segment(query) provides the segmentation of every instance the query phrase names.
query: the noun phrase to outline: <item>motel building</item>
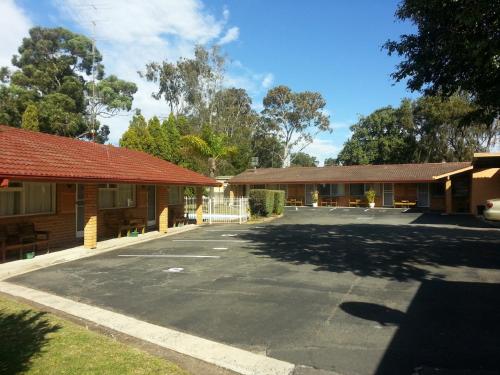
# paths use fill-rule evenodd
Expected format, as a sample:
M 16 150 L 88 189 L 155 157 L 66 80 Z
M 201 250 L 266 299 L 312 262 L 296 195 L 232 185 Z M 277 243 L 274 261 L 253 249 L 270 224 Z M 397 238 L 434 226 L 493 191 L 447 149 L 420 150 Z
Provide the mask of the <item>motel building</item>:
M 319 197 L 318 206 L 337 206 L 341 207 L 366 206 L 365 192 L 371 189 L 376 192 L 375 207 L 403 207 L 416 208 L 423 211 L 432 211 L 449 213 L 467 213 L 480 215 L 487 199 L 500 198 L 500 153 L 476 153 L 472 162 L 427 163 L 417 164 L 368 165 L 344 166 L 272 168 L 250 169 L 229 179 L 230 194 L 234 196 L 248 195 L 250 189 L 277 189 L 285 191 L 287 205 L 300 206 L 312 205 L 312 193 L 317 190 Z
M 54 248 L 81 244 L 90 249 L 95 248 L 100 240 L 153 230 L 166 233 L 168 228 L 185 221 L 184 200 L 184 187 L 193 187 L 196 192 L 196 223 L 200 224 L 202 220 L 202 193 L 204 187 L 220 186 L 215 180 L 144 153 L 113 146 L 88 142 L 0 125 L 0 261 L 5 261 L 11 250 L 22 255 L 23 247 L 33 248 L 33 244 Z

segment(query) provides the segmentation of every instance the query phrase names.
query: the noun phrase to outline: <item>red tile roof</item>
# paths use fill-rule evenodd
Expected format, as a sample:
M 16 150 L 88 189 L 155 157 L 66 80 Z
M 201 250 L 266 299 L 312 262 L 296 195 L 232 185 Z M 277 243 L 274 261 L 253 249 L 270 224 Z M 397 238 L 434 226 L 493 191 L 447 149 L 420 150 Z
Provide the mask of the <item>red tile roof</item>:
M 471 166 L 471 162 L 453 162 L 451 163 L 396 164 L 376 165 L 338 166 L 316 167 L 265 168 L 253 170 L 248 170 L 236 176 L 229 180 L 229 184 L 282 184 L 305 183 L 354 183 L 377 182 L 430 182 L 434 180 L 439 176 L 457 171 Z
M 0 178 L 21 179 L 31 179 L 57 181 L 145 183 L 208 186 L 219 186 L 218 181 L 139 151 L 135 151 L 109 145 L 104 145 L 36 132 L 0 125 Z

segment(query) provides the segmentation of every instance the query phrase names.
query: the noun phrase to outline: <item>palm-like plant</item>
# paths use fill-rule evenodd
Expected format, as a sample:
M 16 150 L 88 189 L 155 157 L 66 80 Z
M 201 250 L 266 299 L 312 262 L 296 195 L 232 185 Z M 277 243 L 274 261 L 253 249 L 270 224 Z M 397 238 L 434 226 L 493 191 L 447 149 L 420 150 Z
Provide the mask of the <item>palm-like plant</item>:
M 208 158 L 209 172 L 210 177 L 216 177 L 217 162 L 237 152 L 237 146 L 227 145 L 227 140 L 225 136 L 214 132 L 208 127 L 205 127 L 202 132 L 201 136 L 193 135 L 185 135 L 181 140 L 184 146 L 202 157 Z

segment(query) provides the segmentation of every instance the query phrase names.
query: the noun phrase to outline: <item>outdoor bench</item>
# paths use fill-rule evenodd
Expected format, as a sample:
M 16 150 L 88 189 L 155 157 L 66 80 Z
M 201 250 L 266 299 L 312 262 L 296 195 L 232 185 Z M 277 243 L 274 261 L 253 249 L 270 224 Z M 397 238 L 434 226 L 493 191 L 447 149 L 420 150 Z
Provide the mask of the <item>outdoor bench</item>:
M 118 218 L 115 216 L 108 215 L 104 219 L 106 226 L 112 230 L 117 232 L 117 237 L 120 238 L 125 230 L 127 236 L 129 236 L 132 230 L 140 231 L 144 235 L 146 226 L 144 219 L 140 218 Z
M 337 207 L 337 201 L 333 199 L 327 200 L 329 199 L 321 199 L 321 206 L 328 206 Z
M 35 227 L 33 223 L 22 223 L 18 224 L 8 224 L 0 227 L 0 247 L 2 255 L 2 262 L 5 262 L 7 251 L 19 250 L 19 259 L 22 259 L 24 249 L 25 250 L 37 251 L 37 245 L 46 244 L 47 253 L 49 250 L 49 232 L 45 231 L 35 230 Z
M 404 207 L 408 208 L 411 207 L 416 206 L 417 202 L 416 201 L 402 200 L 400 201 L 395 201 L 394 203 L 394 207 Z
M 349 203 L 349 207 L 353 206 L 358 207 L 362 204 L 363 204 L 363 203 L 361 199 L 357 199 L 353 200 L 350 200 Z

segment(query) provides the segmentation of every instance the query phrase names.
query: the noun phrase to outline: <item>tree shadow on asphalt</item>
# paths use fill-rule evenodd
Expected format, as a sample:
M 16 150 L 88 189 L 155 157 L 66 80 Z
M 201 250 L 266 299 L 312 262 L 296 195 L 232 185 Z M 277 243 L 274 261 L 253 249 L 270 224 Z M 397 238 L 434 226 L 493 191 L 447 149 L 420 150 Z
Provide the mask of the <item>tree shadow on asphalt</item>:
M 455 267 L 467 267 L 489 269 L 500 269 L 500 236 L 498 232 L 449 228 L 423 227 L 396 225 L 363 224 L 329 225 L 308 224 L 304 225 L 281 224 L 267 226 L 255 232 L 248 232 L 241 235 L 241 239 L 252 241 L 246 246 L 254 254 L 272 258 L 293 264 L 310 264 L 316 266 L 315 270 L 341 273 L 351 272 L 359 276 L 369 276 L 401 281 L 413 280 L 440 279 L 445 275 L 428 269 L 442 266 Z
M 30 368 L 30 361 L 33 356 L 42 351 L 44 346 L 48 340 L 47 334 L 58 331 L 61 327 L 50 323 L 45 317 L 46 313 L 42 312 L 35 312 L 31 310 L 25 310 L 14 313 L 10 313 L 0 310 L 0 336 L 2 341 L 0 345 L 0 374 L 15 374 L 23 372 Z
M 397 325 L 398 328 L 377 369 L 376 375 L 395 374 L 489 374 L 497 374 L 500 367 L 500 343 L 498 339 L 500 335 L 500 284 L 464 282 L 451 282 L 439 280 L 423 281 L 406 312 L 395 310 L 379 304 L 354 301 L 346 301 L 339 306 L 343 311 L 359 319 L 375 321 L 387 325 Z

